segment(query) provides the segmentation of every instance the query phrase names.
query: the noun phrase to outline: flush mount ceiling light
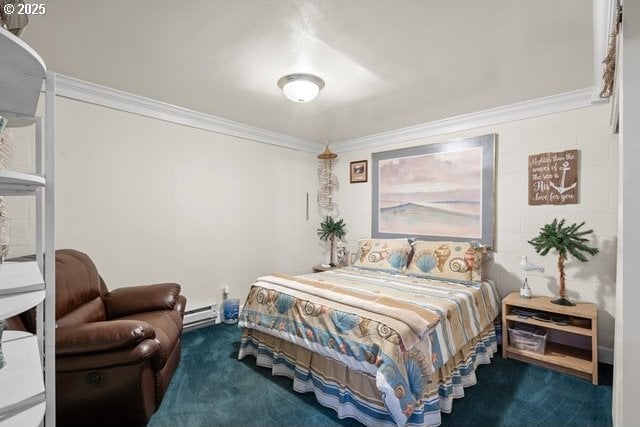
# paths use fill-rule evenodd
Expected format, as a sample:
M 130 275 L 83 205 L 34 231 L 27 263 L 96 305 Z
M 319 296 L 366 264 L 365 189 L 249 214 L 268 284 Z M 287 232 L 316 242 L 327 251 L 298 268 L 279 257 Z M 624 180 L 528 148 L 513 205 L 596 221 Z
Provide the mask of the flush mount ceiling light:
M 324 81 L 320 78 L 314 75 L 308 74 L 290 74 L 279 79 L 278 85 L 283 91 L 286 97 L 293 102 L 302 103 L 313 100 L 324 86 Z

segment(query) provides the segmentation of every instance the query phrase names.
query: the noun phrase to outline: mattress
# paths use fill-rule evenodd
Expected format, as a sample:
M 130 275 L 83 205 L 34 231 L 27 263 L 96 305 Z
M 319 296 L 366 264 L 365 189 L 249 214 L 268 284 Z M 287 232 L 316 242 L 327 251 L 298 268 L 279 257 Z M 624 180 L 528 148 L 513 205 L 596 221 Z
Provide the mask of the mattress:
M 499 311 L 499 297 L 491 281 L 462 283 L 425 279 L 350 268 L 346 268 L 310 275 L 293 277 L 280 274 L 262 277 L 252 286 L 240 317 L 240 325 L 244 330 L 239 359 L 249 355 L 257 356 L 259 364 L 277 367 L 278 372 L 297 378 L 294 387 L 299 391 L 314 391 L 320 403 L 335 408 L 339 416 L 349 416 L 371 425 L 439 425 L 441 411 L 450 411 L 452 399 L 463 394 L 462 388 L 475 383 L 475 366 L 480 363 L 488 363 L 496 348 L 496 337 L 493 323 Z M 334 375 L 335 369 L 342 369 L 349 374 L 339 378 Z

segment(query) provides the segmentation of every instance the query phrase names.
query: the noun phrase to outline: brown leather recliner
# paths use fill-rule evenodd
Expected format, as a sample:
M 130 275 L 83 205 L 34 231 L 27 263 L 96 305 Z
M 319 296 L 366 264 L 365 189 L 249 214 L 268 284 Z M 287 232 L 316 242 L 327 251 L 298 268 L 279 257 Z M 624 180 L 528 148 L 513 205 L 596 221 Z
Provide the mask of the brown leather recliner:
M 180 285 L 172 283 L 122 288 L 109 292 L 91 259 L 82 252 L 66 249 L 56 251 L 56 407 L 58 424 L 62 426 L 73 425 L 137 425 L 146 423 L 160 404 L 179 361 L 181 352 L 180 342 L 186 298 L 180 294 Z

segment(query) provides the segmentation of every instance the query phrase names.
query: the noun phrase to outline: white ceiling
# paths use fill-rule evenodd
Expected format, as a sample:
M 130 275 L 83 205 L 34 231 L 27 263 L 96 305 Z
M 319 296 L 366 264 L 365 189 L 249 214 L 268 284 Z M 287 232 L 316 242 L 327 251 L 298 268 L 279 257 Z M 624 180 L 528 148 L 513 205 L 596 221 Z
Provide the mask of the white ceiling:
M 48 2 L 45 16 L 32 16 L 23 38 L 41 54 L 50 70 L 213 115 L 320 142 L 336 142 L 526 100 L 592 86 L 593 73 L 591 0 L 463 0 L 449 1 L 411 0 L 298 0 L 111 0 L 107 1 L 57 0 Z M 315 101 L 304 104 L 288 102 L 276 84 L 281 76 L 296 72 L 313 73 L 324 79 L 326 86 Z

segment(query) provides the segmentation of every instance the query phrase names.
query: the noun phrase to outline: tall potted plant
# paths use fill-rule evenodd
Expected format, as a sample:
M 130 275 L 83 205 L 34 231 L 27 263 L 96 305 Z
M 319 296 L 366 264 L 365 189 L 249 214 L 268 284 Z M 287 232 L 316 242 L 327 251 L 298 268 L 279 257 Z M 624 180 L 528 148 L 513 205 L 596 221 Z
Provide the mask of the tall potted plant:
M 346 225 L 343 219 L 336 221 L 330 216 L 326 216 L 326 218 L 321 222 L 320 226 L 317 230 L 317 233 L 321 240 L 330 242 L 330 265 L 335 267 L 335 238 L 340 239 L 346 235 Z
M 590 240 L 585 237 L 593 233 L 592 229 L 580 231 L 585 222 L 565 226 L 565 219 L 560 220 L 554 219 L 551 223 L 543 226 L 540 230 L 540 234 L 527 242 L 535 247 L 534 248 L 537 253 L 544 256 L 554 249 L 558 256 L 558 269 L 560 274 L 559 281 L 560 286 L 558 299 L 552 301 L 552 303 L 568 306 L 575 306 L 566 296 L 565 272 L 565 262 L 570 255 L 582 262 L 587 262 L 588 260 L 585 254 L 596 255 L 599 251 L 597 248 L 588 246 L 586 243 Z

